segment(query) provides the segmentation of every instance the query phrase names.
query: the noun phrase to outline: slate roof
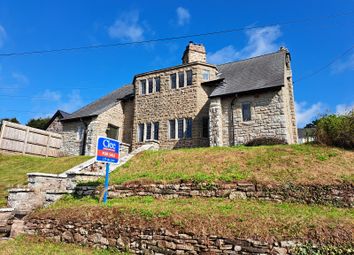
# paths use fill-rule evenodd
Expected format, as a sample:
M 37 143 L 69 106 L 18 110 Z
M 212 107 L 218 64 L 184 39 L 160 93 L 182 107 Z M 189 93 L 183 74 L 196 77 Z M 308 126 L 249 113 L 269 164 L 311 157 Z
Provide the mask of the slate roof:
M 133 95 L 134 95 L 134 86 L 130 84 L 115 90 L 109 94 L 87 105 L 76 111 L 68 116 L 65 117 L 61 120 L 64 121 L 71 120 L 80 118 L 97 116 L 110 108 L 118 101 L 129 97 Z
M 280 50 L 280 51 L 244 60 L 218 65 L 217 68 L 220 74 L 218 78 L 224 79 L 215 83 L 218 85 L 211 94 L 210 97 L 239 93 L 270 88 L 282 86 L 284 85 L 284 79 L 286 51 Z
M 55 117 L 59 117 L 59 119 L 61 119 L 65 118 L 70 115 L 70 114 L 66 112 L 61 110 L 57 110 L 55 113 L 47 123 L 45 127 L 45 130 L 49 127 L 52 122 L 57 118 Z

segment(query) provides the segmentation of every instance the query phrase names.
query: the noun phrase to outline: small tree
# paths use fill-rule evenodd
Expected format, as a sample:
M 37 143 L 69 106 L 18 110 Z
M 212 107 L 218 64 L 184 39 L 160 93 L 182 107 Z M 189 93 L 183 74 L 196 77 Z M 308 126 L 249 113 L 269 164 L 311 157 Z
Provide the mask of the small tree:
M 331 146 L 335 146 L 350 149 L 354 149 L 354 110 L 353 110 L 347 114 L 339 115 L 334 114 L 325 116 L 320 119 L 319 120 L 316 126 L 316 139 L 319 143 L 324 144 Z
M 16 117 L 12 118 L 4 118 L 0 120 L 0 122 L 4 121 L 8 121 L 14 123 L 20 124 L 20 120 L 19 122 Z
M 26 125 L 30 127 L 36 128 L 44 130 L 46 129 L 46 126 L 50 119 L 51 118 L 34 118 L 30 119 Z

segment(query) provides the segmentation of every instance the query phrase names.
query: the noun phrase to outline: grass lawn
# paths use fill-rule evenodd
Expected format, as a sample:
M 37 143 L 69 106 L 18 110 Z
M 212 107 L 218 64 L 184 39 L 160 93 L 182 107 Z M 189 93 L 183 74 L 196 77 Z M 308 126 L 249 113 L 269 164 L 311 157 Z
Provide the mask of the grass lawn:
M 207 234 L 218 235 L 231 238 L 251 238 L 269 241 L 274 239 L 281 240 L 298 239 L 307 241 L 315 239 L 325 243 L 333 243 L 337 244 L 352 243 L 354 239 L 354 209 L 344 209 L 327 206 L 308 205 L 293 203 L 278 203 L 249 200 L 234 200 L 195 198 L 173 199 L 156 199 L 152 197 L 134 197 L 108 200 L 107 205 L 98 204 L 96 199 L 87 197 L 79 199 L 68 196 L 48 208 L 42 209 L 34 213 L 31 217 L 58 219 L 63 224 L 68 221 L 73 222 L 77 221 L 84 222 L 98 221 L 104 224 L 124 224 L 132 227 L 136 226 L 161 227 L 169 229 L 182 230 L 199 234 Z
M 90 248 L 83 247 L 76 245 L 69 244 L 63 243 L 56 243 L 45 240 L 38 237 L 28 236 L 20 236 L 15 239 L 7 241 L 0 241 L 0 249 L 2 255 L 37 255 L 41 254 L 46 255 L 100 255 L 123 254 L 116 251 L 105 250 L 101 250 Z
M 282 184 L 290 182 L 296 184 L 334 184 L 346 181 L 354 183 L 354 152 L 328 147 L 313 145 L 280 145 L 273 146 L 247 147 L 243 146 L 235 147 L 220 147 L 151 151 L 147 151 L 138 155 L 126 164 L 112 173 L 110 177 L 110 183 L 120 184 L 128 182 L 177 182 L 181 181 L 212 182 L 222 181 L 229 182 L 240 180 L 256 181 L 261 183 Z
M 79 164 L 89 159 L 91 157 L 85 157 L 81 156 L 75 157 L 49 158 L 29 156 L 19 155 L 0 154 L 0 208 L 6 205 L 5 197 L 8 189 L 17 185 L 21 185 L 26 184 L 27 180 L 27 173 L 32 172 L 37 172 L 52 173 L 56 174 L 61 173 L 69 169 L 74 166 Z

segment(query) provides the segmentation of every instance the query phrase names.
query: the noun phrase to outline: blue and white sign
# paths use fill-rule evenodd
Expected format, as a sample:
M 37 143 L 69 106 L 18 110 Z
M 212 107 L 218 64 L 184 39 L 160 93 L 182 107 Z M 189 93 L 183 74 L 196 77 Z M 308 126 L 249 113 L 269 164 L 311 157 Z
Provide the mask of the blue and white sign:
M 98 137 L 97 144 L 96 157 L 96 161 L 100 162 L 118 164 L 119 162 L 120 142 L 116 140 L 105 137 Z

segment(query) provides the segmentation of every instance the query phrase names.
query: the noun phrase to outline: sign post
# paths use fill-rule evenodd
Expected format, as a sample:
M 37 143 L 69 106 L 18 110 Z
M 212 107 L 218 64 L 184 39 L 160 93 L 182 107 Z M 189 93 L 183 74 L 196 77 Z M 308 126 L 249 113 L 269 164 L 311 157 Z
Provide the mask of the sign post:
M 106 163 L 106 168 L 105 181 L 104 190 L 103 203 L 107 203 L 108 194 L 109 176 L 110 168 L 110 164 L 118 164 L 119 162 L 120 142 L 116 140 L 105 137 L 98 137 L 97 144 L 96 157 L 96 161 Z

